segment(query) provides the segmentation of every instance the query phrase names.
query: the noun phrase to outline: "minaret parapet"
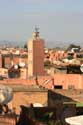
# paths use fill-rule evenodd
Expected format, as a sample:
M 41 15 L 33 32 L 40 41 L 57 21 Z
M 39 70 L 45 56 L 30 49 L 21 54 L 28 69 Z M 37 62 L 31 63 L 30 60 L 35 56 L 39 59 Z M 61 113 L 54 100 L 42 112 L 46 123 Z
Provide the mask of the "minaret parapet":
M 39 32 L 40 34 L 39 29 L 38 27 L 35 27 L 35 31 L 33 33 L 33 39 L 38 39 L 39 37 Z

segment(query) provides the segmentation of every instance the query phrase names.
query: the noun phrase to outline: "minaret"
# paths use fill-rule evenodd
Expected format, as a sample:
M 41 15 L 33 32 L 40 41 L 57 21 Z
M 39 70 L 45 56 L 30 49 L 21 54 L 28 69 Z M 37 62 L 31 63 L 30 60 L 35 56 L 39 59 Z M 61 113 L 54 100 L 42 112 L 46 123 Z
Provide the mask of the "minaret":
M 2 67 L 3 63 L 2 65 L 3 61 L 3 60 L 1 52 L 0 53 L 0 68 L 2 68 Z
M 35 28 L 35 33 L 34 31 L 33 36 L 31 40 L 29 40 L 28 45 L 28 77 L 33 76 L 40 76 L 44 75 L 44 40 L 39 37 L 39 33 L 38 28 Z

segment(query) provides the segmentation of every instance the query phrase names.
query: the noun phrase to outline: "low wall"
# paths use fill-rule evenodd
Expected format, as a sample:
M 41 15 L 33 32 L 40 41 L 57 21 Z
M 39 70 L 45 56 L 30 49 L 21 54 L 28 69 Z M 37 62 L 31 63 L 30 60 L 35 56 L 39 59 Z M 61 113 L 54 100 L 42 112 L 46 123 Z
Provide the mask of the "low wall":
M 52 89 L 52 80 L 48 82 L 49 83 L 45 85 L 44 82 L 51 79 L 54 79 L 54 85 L 56 86 L 57 84 L 57 86 L 61 85 L 62 87 L 62 89 L 69 89 L 67 88 L 72 87 L 76 89 L 83 89 L 83 75 L 77 74 L 56 74 L 52 76 L 38 76 L 37 79 L 37 81 L 34 77 L 30 79 L 8 79 L 0 80 L 0 84 L 11 85 L 36 85 L 38 81 L 38 84 L 50 89 L 51 87 Z
M 5 115 L 0 115 L 0 124 L 5 125 L 16 125 L 16 117 L 13 117 Z

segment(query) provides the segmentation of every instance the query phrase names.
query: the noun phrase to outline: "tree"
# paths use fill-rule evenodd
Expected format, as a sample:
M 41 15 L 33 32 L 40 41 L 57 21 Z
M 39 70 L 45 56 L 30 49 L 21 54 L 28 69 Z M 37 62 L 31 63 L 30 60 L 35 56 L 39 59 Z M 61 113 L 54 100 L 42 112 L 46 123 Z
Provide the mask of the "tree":
M 44 66 L 47 67 L 51 67 L 51 62 L 48 60 L 47 59 L 44 63 Z
M 69 51 L 73 48 L 78 48 L 80 51 L 81 47 L 78 45 L 71 44 L 67 47 L 66 51 Z
M 26 42 L 24 45 L 25 50 L 26 49 L 28 49 L 27 46 Z

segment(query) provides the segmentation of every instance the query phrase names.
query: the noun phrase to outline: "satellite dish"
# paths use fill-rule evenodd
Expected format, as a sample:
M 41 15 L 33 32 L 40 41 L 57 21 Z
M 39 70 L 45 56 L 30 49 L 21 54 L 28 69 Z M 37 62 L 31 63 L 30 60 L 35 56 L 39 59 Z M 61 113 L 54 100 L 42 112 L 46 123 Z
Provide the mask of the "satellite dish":
M 81 72 L 83 72 L 83 63 L 80 67 Z
M 39 103 L 35 103 L 34 102 L 33 107 L 43 107 L 43 105 Z
M 12 100 L 13 98 L 13 92 L 12 88 L 8 87 L 9 86 L 0 85 L 0 104 L 6 104 Z
M 16 65 L 15 64 L 14 69 L 18 69 L 18 65 Z
M 20 62 L 19 65 L 20 67 L 24 67 L 25 65 L 25 63 L 24 62 Z

